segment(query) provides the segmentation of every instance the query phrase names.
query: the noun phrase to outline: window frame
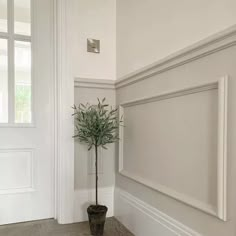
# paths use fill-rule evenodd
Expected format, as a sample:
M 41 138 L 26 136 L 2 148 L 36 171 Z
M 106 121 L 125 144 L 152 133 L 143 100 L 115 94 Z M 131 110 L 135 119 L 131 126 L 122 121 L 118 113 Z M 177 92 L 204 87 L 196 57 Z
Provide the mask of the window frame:
M 7 32 L 0 32 L 0 38 L 7 40 L 8 50 L 8 122 L 4 123 L 0 123 L 0 127 L 35 127 L 34 112 L 34 70 L 33 57 L 34 53 L 33 46 L 34 45 L 33 40 L 34 31 L 33 27 L 34 23 L 33 10 L 33 4 L 34 0 L 30 0 L 30 6 L 31 34 L 27 35 L 15 34 L 15 29 L 14 31 L 15 26 L 14 5 L 15 0 L 7 0 Z M 16 123 L 15 120 L 15 65 L 14 67 L 15 61 L 15 42 L 18 41 L 29 42 L 31 45 L 31 122 L 27 123 Z

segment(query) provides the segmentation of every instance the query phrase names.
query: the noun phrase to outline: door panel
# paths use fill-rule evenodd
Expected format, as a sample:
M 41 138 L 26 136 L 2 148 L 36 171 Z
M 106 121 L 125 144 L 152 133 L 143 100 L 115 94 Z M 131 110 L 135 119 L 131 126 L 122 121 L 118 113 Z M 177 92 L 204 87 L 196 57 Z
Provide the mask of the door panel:
M 32 14 L 33 18 L 32 37 L 32 117 L 32 123 L 28 125 L 18 123 L 10 126 L 6 125 L 0 127 L 0 224 L 5 224 L 43 219 L 54 217 L 54 112 L 54 90 L 53 67 L 53 0 L 32 0 Z M 20 27 L 22 26 L 18 21 L 18 30 L 26 33 L 30 30 Z M 21 117 L 19 113 L 15 120 L 20 121 Z M 18 69 L 17 73 L 21 73 Z

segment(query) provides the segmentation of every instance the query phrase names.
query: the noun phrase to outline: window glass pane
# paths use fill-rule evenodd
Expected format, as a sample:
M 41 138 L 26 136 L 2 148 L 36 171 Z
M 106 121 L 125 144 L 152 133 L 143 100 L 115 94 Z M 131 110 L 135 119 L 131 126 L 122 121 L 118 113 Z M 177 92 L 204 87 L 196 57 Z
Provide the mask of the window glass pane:
M 0 39 L 0 123 L 7 123 L 8 121 L 8 65 L 7 44 L 7 40 L 5 39 Z
M 15 26 L 15 32 L 16 34 L 25 35 L 31 35 L 31 13 L 30 9 L 31 1 L 29 0 L 14 0 L 14 9 L 15 23 L 14 28 Z
M 7 0 L 0 0 L 0 32 L 7 32 Z
M 15 41 L 15 122 L 18 123 L 30 123 L 32 119 L 31 116 L 31 61 L 31 42 Z

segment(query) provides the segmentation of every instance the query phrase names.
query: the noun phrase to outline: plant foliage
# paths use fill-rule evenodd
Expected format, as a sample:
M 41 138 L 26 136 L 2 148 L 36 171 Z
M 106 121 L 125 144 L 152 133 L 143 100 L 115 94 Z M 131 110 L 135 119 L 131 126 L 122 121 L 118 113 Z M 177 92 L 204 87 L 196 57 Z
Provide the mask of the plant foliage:
M 75 123 L 76 133 L 73 138 L 78 138 L 80 142 L 88 145 L 89 150 L 94 146 L 98 147 L 100 146 L 105 149 L 107 149 L 106 145 L 115 142 L 119 139 L 117 134 L 117 130 L 121 122 L 118 117 L 118 113 L 117 109 L 109 108 L 109 105 L 105 103 L 105 97 L 101 102 L 98 98 L 98 105 L 91 105 L 88 103 L 85 105 L 81 104 L 77 107 L 74 105 L 73 109 L 75 110 L 74 117 L 75 115 Z

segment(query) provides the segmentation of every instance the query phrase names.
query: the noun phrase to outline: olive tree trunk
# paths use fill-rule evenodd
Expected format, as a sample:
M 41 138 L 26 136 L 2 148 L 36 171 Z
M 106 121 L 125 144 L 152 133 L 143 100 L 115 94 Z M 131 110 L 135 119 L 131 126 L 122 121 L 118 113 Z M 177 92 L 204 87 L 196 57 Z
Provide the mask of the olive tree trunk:
M 96 177 L 95 181 L 96 185 L 95 189 L 96 188 L 95 192 L 96 190 L 96 205 L 98 205 L 98 147 L 99 146 L 95 145 L 95 171 L 96 169 L 95 173 L 96 171 L 95 176 L 96 174 L 95 178 Z

